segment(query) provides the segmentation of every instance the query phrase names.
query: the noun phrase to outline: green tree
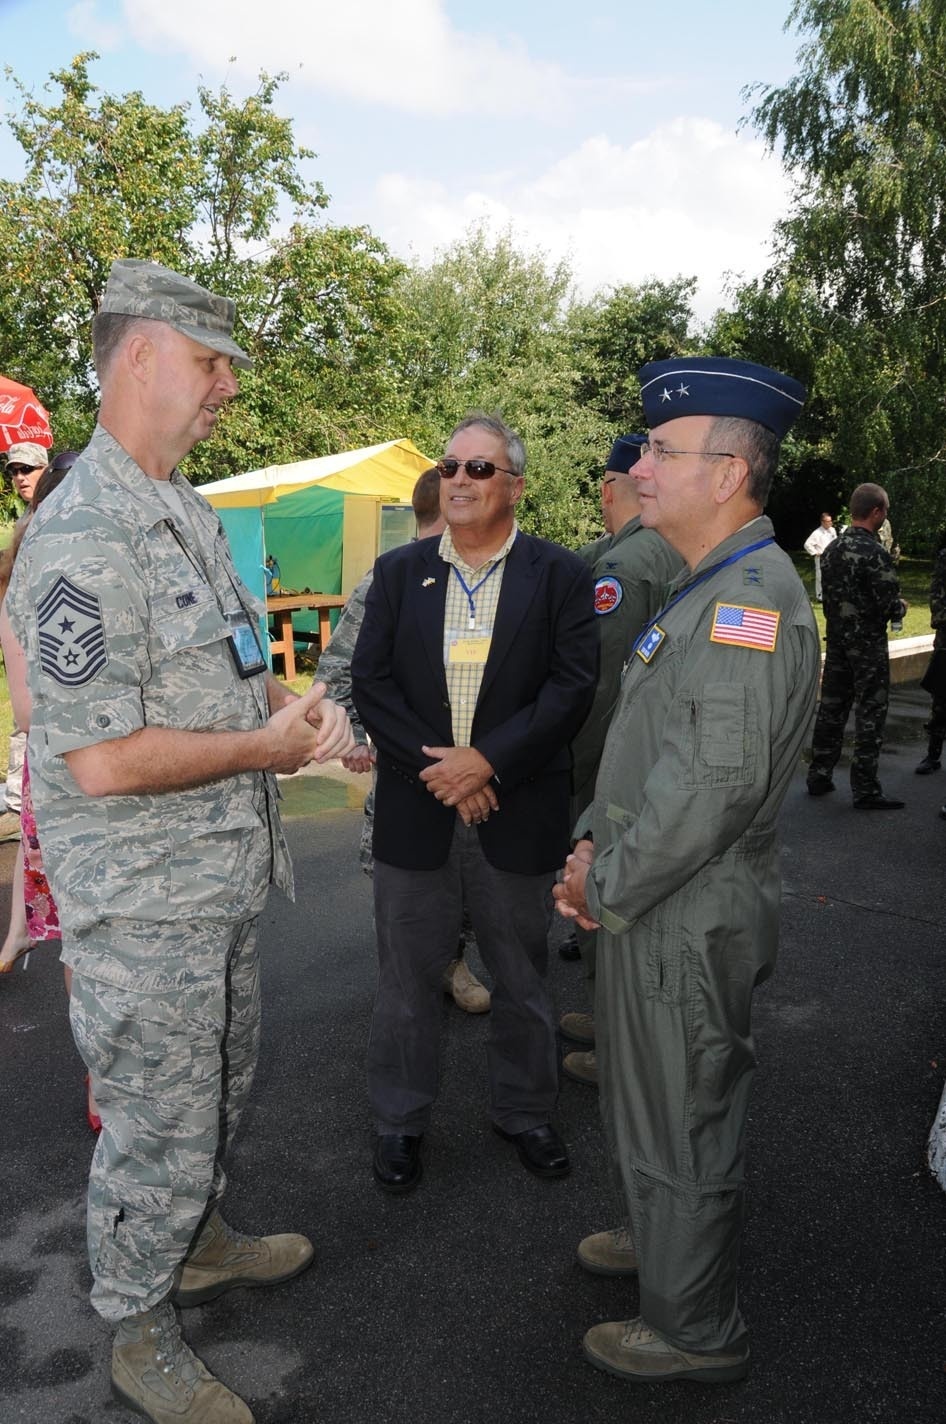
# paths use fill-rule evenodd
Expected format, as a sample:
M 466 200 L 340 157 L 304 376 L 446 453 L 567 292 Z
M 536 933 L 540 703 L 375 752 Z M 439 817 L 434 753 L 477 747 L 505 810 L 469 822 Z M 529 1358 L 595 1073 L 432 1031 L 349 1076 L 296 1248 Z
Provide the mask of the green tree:
M 577 400 L 598 412 L 617 433 L 640 429 L 643 419 L 637 373 L 645 363 L 682 354 L 696 345 L 692 304 L 697 279 L 680 277 L 668 282 L 650 279 L 637 286 L 625 284 L 596 295 L 588 302 L 572 309 L 569 327 L 577 374 Z
M 88 76 L 93 54 L 82 54 L 50 78 L 56 93 L 34 98 L 6 71 L 19 101 L 9 124 L 26 157 L 24 179 L 0 184 L 0 370 L 33 385 L 51 412 L 58 444 L 81 445 L 90 433 L 98 398 L 90 351 L 90 325 L 112 261 L 125 255 L 157 260 L 235 298 L 237 305 L 236 337 L 257 360 L 256 370 L 241 377 L 241 393 L 214 440 L 196 448 L 185 467 L 196 481 L 402 434 L 401 370 L 404 312 L 399 286 L 404 269 L 366 228 L 333 228 L 322 221 L 327 195 L 302 169 L 315 155 L 294 143 L 291 121 L 274 112 L 281 77 L 261 76 L 256 93 L 237 103 L 226 88 L 198 90 L 198 121 L 183 102 L 166 110 L 147 104 L 140 93 L 101 95 Z
M 821 314 L 821 339 L 812 350 L 812 384 L 825 413 L 820 443 L 852 482 L 875 478 L 886 484 L 896 505 L 899 530 L 919 542 L 946 512 L 946 211 L 946 31 L 941 0 L 796 0 L 789 17 L 805 37 L 797 74 L 786 86 L 749 91 L 756 101 L 751 117 L 771 147 L 780 150 L 797 186 L 793 211 L 778 229 L 777 261 L 766 283 L 776 297 L 804 288 Z
M 499 412 L 527 441 L 529 476 L 519 518 L 526 529 L 570 545 L 583 543 L 601 528 L 592 471 L 611 438 L 605 420 L 577 399 L 577 374 L 567 333 L 571 296 L 571 273 L 567 262 L 551 263 L 542 252 L 521 250 L 510 229 L 492 239 L 482 226 L 476 226 L 427 265 L 416 265 L 404 276 L 403 291 L 411 325 L 404 375 L 412 423 L 424 448 L 438 452 L 453 425 L 473 408 Z

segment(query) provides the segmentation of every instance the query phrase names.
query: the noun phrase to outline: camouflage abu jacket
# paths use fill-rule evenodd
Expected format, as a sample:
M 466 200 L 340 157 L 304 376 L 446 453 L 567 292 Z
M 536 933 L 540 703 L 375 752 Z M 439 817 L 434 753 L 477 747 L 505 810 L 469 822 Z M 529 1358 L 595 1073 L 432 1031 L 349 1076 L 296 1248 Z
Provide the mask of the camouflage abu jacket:
M 200 787 L 157 794 L 89 797 L 79 789 L 62 754 L 153 725 L 193 731 L 253 730 L 269 716 L 264 675 L 239 678 L 231 655 L 225 613 L 241 606 L 254 617 L 262 609 L 238 577 L 217 514 L 177 471 L 171 477 L 184 511 L 183 528 L 150 479 L 108 433 L 98 426 L 89 445 L 65 482 L 46 500 L 31 523 L 15 566 L 7 603 L 13 628 L 28 657 L 33 708 L 29 758 L 41 845 L 62 920 L 67 963 L 79 937 L 98 923 L 123 918 L 160 923 L 197 917 L 230 923 L 257 913 L 271 879 L 291 894 L 291 868 L 279 819 L 275 778 L 246 772 Z M 83 966 L 83 972 L 126 983 L 123 969 Z

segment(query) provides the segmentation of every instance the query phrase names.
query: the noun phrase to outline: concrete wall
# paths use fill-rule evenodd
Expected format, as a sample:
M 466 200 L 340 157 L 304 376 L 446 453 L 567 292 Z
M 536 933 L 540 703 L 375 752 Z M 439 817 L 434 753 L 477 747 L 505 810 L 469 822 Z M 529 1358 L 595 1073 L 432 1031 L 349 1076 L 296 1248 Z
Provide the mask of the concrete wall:
M 888 643 L 890 660 L 891 684 L 896 685 L 919 682 L 923 676 L 929 662 L 933 647 L 933 634 L 923 636 L 897 639 Z

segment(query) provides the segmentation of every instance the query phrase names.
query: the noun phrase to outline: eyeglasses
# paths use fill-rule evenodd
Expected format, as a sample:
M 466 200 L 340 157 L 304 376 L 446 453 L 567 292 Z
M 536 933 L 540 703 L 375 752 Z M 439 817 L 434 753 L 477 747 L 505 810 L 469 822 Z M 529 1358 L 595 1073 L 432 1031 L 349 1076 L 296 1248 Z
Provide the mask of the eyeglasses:
M 460 469 L 464 467 L 471 480 L 484 480 L 490 478 L 498 471 L 514 475 L 514 471 L 497 466 L 491 461 L 483 459 L 459 460 L 450 457 L 440 460 L 436 467 L 441 477 L 445 479 L 453 479 Z
M 641 457 L 651 454 L 655 464 L 660 465 L 673 456 L 694 455 L 706 458 L 737 458 L 732 452 L 690 451 L 672 449 L 667 447 L 659 442 L 644 442 L 640 447 Z
M 26 475 L 31 473 L 36 469 L 42 467 L 35 467 L 16 464 L 8 464 L 6 467 L 6 473 L 12 476 L 19 475 Z

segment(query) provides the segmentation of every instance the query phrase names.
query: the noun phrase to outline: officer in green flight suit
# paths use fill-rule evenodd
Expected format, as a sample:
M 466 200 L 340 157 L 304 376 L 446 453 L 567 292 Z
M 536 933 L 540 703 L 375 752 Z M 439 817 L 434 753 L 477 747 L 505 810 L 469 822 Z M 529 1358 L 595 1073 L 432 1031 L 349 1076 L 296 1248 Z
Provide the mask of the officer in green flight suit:
M 775 967 L 780 895 L 775 820 L 806 739 L 815 705 L 820 648 L 809 599 L 763 512 L 782 438 L 804 403 L 805 389 L 786 375 L 746 362 L 720 358 L 679 358 L 649 364 L 639 373 L 650 439 L 635 469 L 645 527 L 657 529 L 686 561 L 662 610 L 636 642 L 605 744 L 593 804 L 576 827 L 576 844 L 555 894 L 563 914 L 598 930 L 596 1035 L 602 1115 L 626 1214 L 620 1225 L 582 1240 L 578 1259 L 591 1272 L 639 1275 L 640 1316 L 596 1326 L 585 1335 L 585 1355 L 595 1366 L 632 1381 L 735 1380 L 747 1373 L 749 1350 L 736 1284 L 744 1190 L 744 1132 L 755 1059 L 750 1023 L 751 994 Z

